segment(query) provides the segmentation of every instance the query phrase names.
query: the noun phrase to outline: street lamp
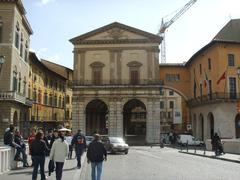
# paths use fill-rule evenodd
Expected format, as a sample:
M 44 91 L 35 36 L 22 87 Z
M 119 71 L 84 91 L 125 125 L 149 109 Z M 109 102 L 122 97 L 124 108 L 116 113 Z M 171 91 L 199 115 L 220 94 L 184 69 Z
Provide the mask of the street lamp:
M 1 74 L 2 67 L 5 61 L 5 56 L 1 55 L 0 56 L 0 72 Z

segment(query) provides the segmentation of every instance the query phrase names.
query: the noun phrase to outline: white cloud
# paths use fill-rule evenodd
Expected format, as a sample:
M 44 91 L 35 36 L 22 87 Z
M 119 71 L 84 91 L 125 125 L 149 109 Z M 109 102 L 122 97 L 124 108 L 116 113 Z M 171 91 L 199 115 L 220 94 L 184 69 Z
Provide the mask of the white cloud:
M 55 2 L 57 0 L 39 0 L 39 2 L 37 2 L 38 7 L 39 6 L 43 6 L 48 4 L 51 3 Z

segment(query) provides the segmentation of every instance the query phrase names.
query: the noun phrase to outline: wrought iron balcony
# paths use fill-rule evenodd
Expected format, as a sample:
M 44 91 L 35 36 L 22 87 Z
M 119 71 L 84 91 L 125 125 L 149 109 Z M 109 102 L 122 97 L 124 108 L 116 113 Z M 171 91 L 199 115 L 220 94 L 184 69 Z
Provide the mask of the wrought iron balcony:
M 129 80 L 103 80 L 99 81 L 87 80 L 79 80 L 73 81 L 73 87 L 76 86 L 144 86 L 159 85 L 163 85 L 163 81 L 161 80 L 156 80 L 142 79 L 134 81 L 132 81 L 128 79 Z
M 195 97 L 197 98 L 193 98 L 189 100 L 188 101 L 188 105 L 191 106 L 197 106 L 205 104 L 209 104 L 217 102 L 226 102 L 226 101 L 230 102 L 234 102 L 240 99 L 240 93 L 230 93 L 220 92 L 216 92 L 211 94 Z
M 32 106 L 32 101 L 26 98 L 25 96 L 14 91 L 4 91 L 0 92 L 0 101 L 14 101 L 28 106 Z

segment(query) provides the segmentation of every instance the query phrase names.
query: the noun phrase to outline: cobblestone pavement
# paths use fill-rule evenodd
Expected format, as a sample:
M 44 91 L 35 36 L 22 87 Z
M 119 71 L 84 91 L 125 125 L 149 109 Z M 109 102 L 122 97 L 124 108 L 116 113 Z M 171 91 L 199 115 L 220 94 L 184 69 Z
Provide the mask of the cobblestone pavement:
M 113 155 L 109 155 L 108 161 L 103 163 L 103 169 L 102 180 L 240 180 L 240 175 L 239 164 L 231 162 L 224 161 L 220 161 L 216 159 L 206 158 L 180 153 L 178 149 L 153 147 L 154 148 L 146 147 L 131 147 L 128 155 L 119 154 Z M 87 163 L 83 169 L 82 176 L 81 180 L 90 180 L 91 172 L 90 165 Z

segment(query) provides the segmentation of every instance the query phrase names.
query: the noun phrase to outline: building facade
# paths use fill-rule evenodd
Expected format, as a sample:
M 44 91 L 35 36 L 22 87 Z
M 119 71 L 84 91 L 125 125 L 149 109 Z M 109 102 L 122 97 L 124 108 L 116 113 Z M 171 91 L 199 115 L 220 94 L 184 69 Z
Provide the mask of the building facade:
M 26 12 L 21 1 L 12 0 L 8 1 L 2 0 L 0 2 L 0 56 L 4 58 L 4 63 L 1 63 L 0 82 L 0 127 L 0 137 L 4 132 L 5 128 L 11 123 L 22 130 L 22 131 L 26 130 L 25 124 L 29 118 L 28 111 L 31 106 L 31 101 L 27 100 L 28 94 L 27 88 L 28 86 L 28 79 L 29 65 L 28 58 L 30 39 L 30 35 L 32 34 L 32 30 L 25 16 Z
M 29 112 L 30 116 L 29 127 L 35 126 L 39 128 L 43 128 L 44 132 L 50 129 L 57 129 L 60 125 L 64 126 L 66 125 L 70 126 L 71 122 L 66 117 L 66 104 L 67 90 L 66 92 L 67 82 L 68 82 L 66 78 L 58 74 L 54 71 L 46 66 L 43 62 L 38 59 L 35 53 L 31 52 L 29 56 L 30 65 L 28 93 L 28 98 L 32 100 L 33 104 Z
M 97 132 L 101 134 L 107 134 L 111 136 L 119 136 L 124 137 L 129 141 L 136 139 L 146 142 L 159 142 L 160 130 L 160 90 L 161 83 L 159 80 L 159 45 L 161 41 L 160 37 L 116 22 L 69 40 L 74 44 L 74 65 L 73 88 L 73 130 L 80 129 L 88 135 Z

